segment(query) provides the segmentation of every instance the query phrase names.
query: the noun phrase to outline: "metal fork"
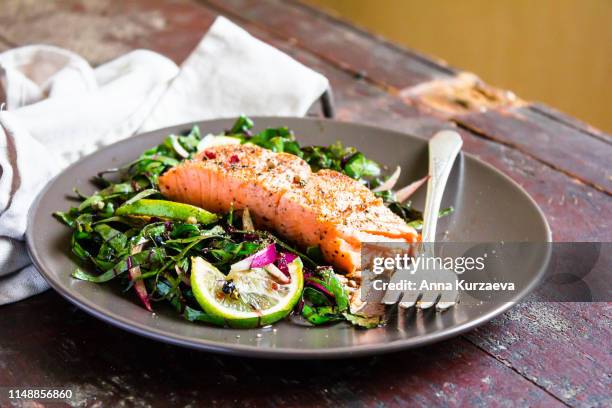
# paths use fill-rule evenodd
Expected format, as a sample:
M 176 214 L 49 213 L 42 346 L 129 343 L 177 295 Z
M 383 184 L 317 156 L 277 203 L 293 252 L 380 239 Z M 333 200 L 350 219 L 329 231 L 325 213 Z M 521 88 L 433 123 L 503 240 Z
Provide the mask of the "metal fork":
M 434 257 L 434 245 L 438 216 L 445 187 L 455 160 L 462 147 L 462 138 L 457 132 L 445 130 L 437 133 L 429 142 L 429 176 L 423 220 L 422 241 L 416 248 L 415 255 L 430 258 Z M 438 284 L 450 284 L 453 290 L 420 290 L 418 286 L 413 290 L 407 289 L 402 292 L 387 290 L 382 300 L 383 304 L 395 304 L 401 295 L 400 307 L 405 308 L 416 307 L 422 309 L 427 309 L 435 305 L 438 310 L 445 310 L 455 305 L 458 294 L 456 287 L 457 277 L 455 271 L 437 268 L 430 269 L 421 265 L 413 272 L 409 272 L 412 282 L 434 282 Z M 402 272 L 397 270 L 395 274 Z

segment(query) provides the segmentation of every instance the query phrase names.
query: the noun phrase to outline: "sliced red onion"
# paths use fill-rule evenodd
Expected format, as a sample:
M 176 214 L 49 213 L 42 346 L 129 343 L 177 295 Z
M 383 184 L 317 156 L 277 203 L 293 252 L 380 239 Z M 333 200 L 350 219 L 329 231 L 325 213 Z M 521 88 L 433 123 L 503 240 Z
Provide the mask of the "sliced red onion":
M 395 195 L 398 202 L 402 203 L 406 201 L 413 194 L 428 180 L 430 176 L 428 175 L 418 180 L 417 180 L 395 192 Z
M 374 192 L 381 192 L 390 190 L 394 187 L 398 180 L 401 172 L 401 170 L 400 166 L 397 166 L 396 170 L 394 172 L 384 183 L 372 190 Z
M 305 280 L 314 276 L 315 275 L 314 271 L 311 270 L 306 267 L 304 267 L 303 270 L 303 276 Z
M 144 281 L 142 279 L 138 279 L 141 275 L 140 265 L 134 267 L 130 267 L 129 272 L 128 272 L 130 280 L 134 282 L 134 288 L 139 298 L 143 304 L 148 311 L 152 312 L 152 308 L 150 303 L 149 298 Z M 131 255 L 135 254 L 142 251 L 142 245 L 138 245 L 133 247 L 131 251 Z M 128 262 L 128 266 L 132 266 L 130 262 Z
M 284 274 L 281 270 L 272 263 L 263 267 L 263 269 L 267 272 L 277 281 L 282 284 L 287 284 L 291 282 L 290 278 Z
M 277 253 L 276 249 L 275 244 L 270 244 L 269 246 L 258 252 L 236 263 L 231 266 L 231 271 L 244 271 L 248 270 L 252 268 L 260 268 L 270 264 L 274 262 L 277 257 Z
M 242 260 L 231 265 L 230 270 L 232 272 L 236 271 L 238 272 L 247 271 L 251 268 L 251 264 L 252 260 L 251 257 L 249 257 Z
M 152 308 L 149 299 L 144 280 L 140 279 L 134 282 L 134 286 L 138 296 L 146 309 L 150 312 L 152 312 Z M 141 275 L 139 266 L 137 269 L 137 274 L 133 273 L 134 277 L 132 279 Z M 135 269 L 131 270 L 134 271 Z
M 298 256 L 293 253 L 287 252 L 285 252 L 281 254 L 287 263 L 288 264 L 294 261 L 297 257 Z
M 277 265 L 280 271 L 284 273 L 286 276 L 290 276 L 290 274 L 288 268 L 288 264 L 289 264 L 298 257 L 295 254 L 287 252 L 283 252 L 281 253 L 280 253 L 276 260 Z
M 256 268 L 262 267 L 269 264 L 273 263 L 277 257 L 277 253 L 275 244 L 271 244 L 263 250 L 258 252 L 252 256 L 253 258 L 251 263 L 251 267 Z

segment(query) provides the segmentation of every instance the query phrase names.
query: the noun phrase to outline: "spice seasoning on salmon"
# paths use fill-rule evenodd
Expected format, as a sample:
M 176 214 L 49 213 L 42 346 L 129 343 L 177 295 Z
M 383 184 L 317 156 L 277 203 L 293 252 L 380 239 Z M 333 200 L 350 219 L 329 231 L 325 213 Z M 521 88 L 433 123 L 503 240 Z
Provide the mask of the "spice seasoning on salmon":
M 383 201 L 364 185 L 345 175 L 333 170 L 321 170 L 312 173 L 309 165 L 299 157 L 288 153 L 277 153 L 252 144 L 214 146 L 169 170 L 159 178 L 160 191 L 167 198 L 201 207 L 214 212 L 225 213 L 232 207 L 237 210 L 249 208 L 256 226 L 272 230 L 304 247 L 318 245 L 325 259 L 343 272 L 352 274 L 360 270 L 360 252 L 362 242 L 416 242 L 418 233 L 384 205 Z M 201 160 L 212 153 L 217 160 Z M 228 166 L 222 163 L 241 164 Z

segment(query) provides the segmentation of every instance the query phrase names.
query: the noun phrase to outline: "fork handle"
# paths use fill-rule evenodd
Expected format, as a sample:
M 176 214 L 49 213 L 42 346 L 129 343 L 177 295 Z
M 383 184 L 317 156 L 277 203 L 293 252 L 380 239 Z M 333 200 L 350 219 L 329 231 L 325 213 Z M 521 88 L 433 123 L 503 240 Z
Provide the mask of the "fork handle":
M 438 218 L 442 199 L 446 184 L 455 160 L 462 146 L 462 141 L 461 137 L 457 132 L 449 130 L 443 130 L 434 135 L 429 142 L 429 173 L 430 177 L 428 181 L 426 199 L 423 219 L 422 242 L 434 242 Z

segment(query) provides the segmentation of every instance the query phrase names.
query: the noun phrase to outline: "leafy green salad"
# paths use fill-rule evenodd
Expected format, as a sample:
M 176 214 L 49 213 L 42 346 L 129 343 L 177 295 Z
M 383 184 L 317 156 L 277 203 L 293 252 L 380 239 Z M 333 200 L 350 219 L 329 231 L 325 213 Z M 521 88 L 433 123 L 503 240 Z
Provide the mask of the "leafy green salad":
M 53 215 L 72 230 L 70 247 L 81 266 L 72 273 L 73 278 L 96 283 L 115 281 L 124 288 L 125 296 L 134 296 L 147 310 L 152 311 L 161 303 L 169 304 L 178 314 L 189 321 L 241 328 L 250 328 L 271 324 L 288 316 L 317 325 L 343 321 L 362 327 L 375 327 L 382 323 L 379 318 L 370 318 L 351 314 L 348 288 L 345 278 L 335 273 L 333 267 L 325 264 L 318 247 L 310 247 L 302 251 L 292 243 L 281 239 L 268 231 L 256 229 L 248 210 L 216 214 L 191 205 L 165 200 L 158 190 L 158 177 L 170 168 L 191 157 L 214 141 L 231 137 L 233 143 L 251 143 L 276 152 L 287 152 L 303 158 L 313 170 L 334 169 L 366 185 L 382 198 L 385 204 L 408 223 L 419 230 L 423 216 L 388 188 L 399 171 L 385 178 L 382 167 L 354 148 L 337 143 L 327 146 L 301 146 L 287 127 L 269 128 L 257 133 L 253 132 L 253 121 L 241 115 L 231 128 L 219 135 L 203 135 L 196 125 L 185 135 L 170 135 L 159 145 L 142 153 L 138 159 L 120 168 L 103 171 L 92 180 L 100 190 L 89 196 L 74 190 L 80 204 L 64 212 L 57 212 Z

